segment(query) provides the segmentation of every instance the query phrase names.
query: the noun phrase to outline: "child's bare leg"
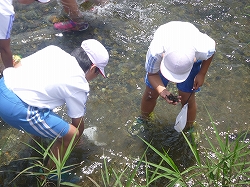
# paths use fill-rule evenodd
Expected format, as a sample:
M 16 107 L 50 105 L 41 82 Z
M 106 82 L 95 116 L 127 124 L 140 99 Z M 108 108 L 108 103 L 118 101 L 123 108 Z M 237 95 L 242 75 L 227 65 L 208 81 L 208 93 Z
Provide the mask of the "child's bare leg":
M 146 88 L 143 95 L 141 102 L 141 114 L 143 118 L 147 119 L 149 116 L 151 112 L 153 112 L 154 109 L 156 105 L 158 96 L 159 96 L 158 92 L 156 90 L 149 88 L 151 87 L 146 86 Z
M 13 61 L 12 54 L 10 46 L 10 39 L 0 39 L 0 52 L 1 58 L 6 69 L 8 67 L 13 67 Z
M 83 16 L 81 12 L 78 7 L 78 5 L 76 1 L 77 0 L 61 0 L 62 5 L 65 12 L 70 18 L 73 21 L 77 23 L 81 21 L 83 21 Z
M 195 97 L 195 93 L 192 94 L 190 98 L 189 99 L 190 93 L 186 92 L 183 92 L 179 90 L 179 94 L 181 97 L 181 102 L 182 106 L 185 104 L 189 97 L 188 106 L 187 119 L 187 123 L 185 128 L 187 129 L 191 127 L 192 127 L 193 123 L 194 123 L 196 118 L 197 108 Z
M 76 142 L 77 141 L 79 137 L 79 133 L 77 129 L 72 125 L 70 123 L 70 127 L 69 131 L 64 137 L 57 139 L 51 148 L 51 151 L 58 159 L 59 155 L 61 160 L 64 156 L 69 144 L 74 136 L 76 134 L 74 142 Z M 51 162 L 53 161 L 49 159 L 47 167 L 51 169 L 54 168 L 55 168 L 55 163 Z

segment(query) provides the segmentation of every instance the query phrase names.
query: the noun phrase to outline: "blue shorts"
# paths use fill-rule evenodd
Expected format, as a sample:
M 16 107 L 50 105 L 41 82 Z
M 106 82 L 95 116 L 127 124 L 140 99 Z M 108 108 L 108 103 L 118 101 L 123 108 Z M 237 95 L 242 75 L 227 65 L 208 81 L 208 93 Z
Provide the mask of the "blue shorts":
M 49 109 L 40 109 L 36 107 L 30 106 L 24 102 L 18 97 L 10 90 L 6 86 L 4 82 L 4 77 L 0 79 L 0 116 L 5 122 L 11 126 L 37 136 L 48 138 L 52 138 L 61 137 L 67 134 L 69 130 L 69 124 L 51 110 Z
M 188 92 L 189 93 L 193 92 L 192 87 L 193 89 L 194 80 L 195 76 L 199 73 L 201 67 L 202 61 L 203 60 L 199 60 L 195 62 L 188 77 L 185 81 L 181 83 L 177 83 L 177 88 L 182 91 L 184 92 Z M 167 80 L 160 72 L 160 76 L 163 83 L 165 87 L 166 87 L 169 82 L 169 80 Z M 146 74 L 145 79 L 145 84 L 152 89 L 154 89 L 150 83 L 148 79 L 148 74 Z M 200 88 L 198 88 L 195 92 L 201 91 L 200 90 Z

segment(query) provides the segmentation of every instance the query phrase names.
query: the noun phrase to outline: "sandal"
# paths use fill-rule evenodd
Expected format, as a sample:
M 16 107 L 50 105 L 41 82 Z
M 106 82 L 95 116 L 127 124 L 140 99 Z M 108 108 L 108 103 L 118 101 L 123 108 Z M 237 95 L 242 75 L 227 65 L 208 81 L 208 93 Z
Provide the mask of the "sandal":
M 65 31 L 83 31 L 87 29 L 88 29 L 89 25 L 87 22 L 85 22 L 77 23 L 71 20 L 67 20 L 69 21 L 54 23 L 54 27 L 56 30 Z

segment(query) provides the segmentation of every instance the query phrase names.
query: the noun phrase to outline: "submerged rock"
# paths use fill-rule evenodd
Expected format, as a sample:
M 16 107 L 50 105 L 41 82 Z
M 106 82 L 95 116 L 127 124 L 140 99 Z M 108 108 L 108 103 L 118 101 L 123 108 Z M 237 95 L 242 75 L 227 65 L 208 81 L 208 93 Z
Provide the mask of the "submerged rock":
M 7 128 L 3 130 L 1 130 L 0 141 L 0 166 L 7 165 L 12 161 L 19 158 L 23 158 L 29 156 L 28 154 L 27 156 L 28 151 L 27 150 L 27 145 L 23 144 L 25 143 L 23 142 L 28 143 L 30 139 L 29 136 L 18 130 L 13 128 Z

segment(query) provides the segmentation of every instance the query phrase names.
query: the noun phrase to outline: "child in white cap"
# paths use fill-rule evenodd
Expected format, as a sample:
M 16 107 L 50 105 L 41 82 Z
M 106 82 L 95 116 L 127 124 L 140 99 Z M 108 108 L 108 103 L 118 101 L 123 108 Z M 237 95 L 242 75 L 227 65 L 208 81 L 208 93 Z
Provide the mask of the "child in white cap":
M 190 93 L 199 91 L 204 82 L 205 76 L 209 67 L 215 52 L 215 41 L 207 35 L 202 33 L 191 23 L 178 21 L 173 21 L 160 26 L 156 31 L 147 52 L 145 65 L 146 73 L 145 80 L 146 86 L 141 103 L 141 116 L 133 123 L 132 128 L 144 123 L 146 123 L 156 104 L 158 96 L 164 99 L 167 103 L 175 105 L 181 101 L 182 107 L 188 99 L 188 111 L 186 129 L 191 128 L 196 118 L 196 107 L 195 94 L 192 94 L 189 99 Z M 179 96 L 173 100 L 172 94 L 168 91 L 166 87 L 169 81 L 176 83 L 178 88 Z
M 11 50 L 10 45 L 10 37 L 14 20 L 15 16 L 15 13 L 13 5 L 13 0 L 0 0 L 0 21 L 1 25 L 0 30 L 0 64 L 2 60 L 5 67 L 13 67 L 13 59 Z M 89 25 L 85 20 L 84 22 L 84 18 L 80 10 L 76 1 L 77 0 L 60 0 L 64 9 L 65 14 L 70 18 L 66 21 L 54 23 L 54 28 L 61 31 L 82 31 L 87 29 Z M 18 0 L 19 3 L 24 4 L 30 4 L 34 2 L 45 3 L 47 3 L 51 1 L 49 0 Z M 95 3 L 99 3 L 103 0 L 90 0 Z M 2 75 L 2 67 L 0 70 L 0 78 Z
M 16 128 L 37 136 L 54 139 L 58 137 L 50 150 L 54 155 L 58 156 L 58 152 L 63 153 L 67 148 L 74 134 L 76 134 L 76 142 L 84 131 L 84 116 L 86 109 L 86 102 L 90 90 L 88 81 L 94 80 L 100 72 L 105 77 L 104 67 L 108 64 L 109 56 L 108 52 L 102 44 L 96 40 L 89 39 L 82 42 L 81 47 L 74 49 L 70 55 L 60 48 L 52 45 L 45 48 L 27 57 L 23 58 L 17 67 L 12 67 L 6 68 L 3 72 L 3 78 L 0 79 L 0 117 L 8 124 Z M 71 123 L 67 122 L 53 112 L 54 108 L 66 104 L 68 116 L 72 119 Z M 49 162 L 49 167 L 54 167 L 54 163 Z M 63 154 L 59 156 L 63 157 Z
M 0 30 L 0 60 L 1 58 L 6 69 L 8 67 L 13 67 L 13 61 L 12 54 L 10 46 L 10 37 L 13 24 L 15 16 L 14 8 L 12 4 L 13 2 L 13 0 L 0 0 L 0 21 L 1 25 Z M 35 1 L 35 0 L 18 0 L 19 3 L 25 4 L 29 4 Z M 45 3 L 51 1 L 49 0 L 36 0 L 38 1 L 42 3 Z M 1 71 L 0 73 L 0 78 L 1 76 Z

